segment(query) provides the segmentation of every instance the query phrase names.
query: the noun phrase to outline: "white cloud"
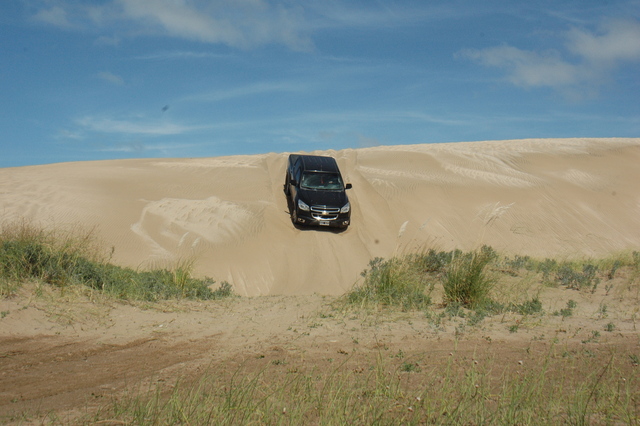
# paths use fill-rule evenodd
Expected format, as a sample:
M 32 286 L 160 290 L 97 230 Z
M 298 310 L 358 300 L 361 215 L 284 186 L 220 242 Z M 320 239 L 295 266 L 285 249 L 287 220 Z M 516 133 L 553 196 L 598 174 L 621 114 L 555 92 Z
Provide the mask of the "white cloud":
M 574 96 L 579 92 L 591 92 L 605 81 L 622 63 L 640 60 L 640 21 L 606 21 L 598 34 L 574 28 L 565 34 L 564 52 L 560 50 L 536 51 L 529 51 L 506 45 L 477 50 L 471 49 L 460 51 L 459 55 L 476 61 L 486 66 L 503 69 L 509 81 L 515 85 L 523 87 L 550 87 Z
M 362 148 L 373 147 L 382 145 L 380 141 L 376 138 L 369 137 L 361 134 L 357 134 L 358 143 L 358 147 Z
M 63 7 L 59 6 L 55 6 L 45 9 L 41 9 L 34 15 L 34 19 L 48 24 L 63 28 L 71 28 L 72 26 L 68 18 L 67 12 Z
M 185 100 L 190 101 L 215 102 L 242 97 L 247 97 L 266 93 L 283 92 L 301 92 L 305 90 L 305 85 L 287 82 L 262 82 L 246 86 L 225 90 L 195 95 L 185 98 Z
M 115 85 L 123 85 L 124 81 L 122 77 L 107 71 L 102 71 L 104 72 L 99 72 L 97 76 L 102 79 L 106 81 Z
M 640 22 L 634 21 L 607 21 L 601 28 L 601 34 L 594 34 L 574 28 L 569 32 L 567 46 L 569 50 L 575 54 L 580 56 L 590 63 L 596 66 L 605 67 L 613 66 L 620 61 L 635 61 L 640 60 Z
M 462 55 L 475 60 L 486 66 L 501 68 L 507 71 L 509 81 L 516 85 L 525 87 L 532 86 L 545 86 L 556 87 L 576 84 L 581 78 L 581 71 L 579 67 L 565 61 L 557 51 L 549 51 L 541 53 L 523 50 L 507 45 L 478 50 L 463 50 Z
M 325 28 L 343 27 L 356 28 L 370 28 L 375 29 L 384 28 L 403 27 L 409 25 L 424 25 L 430 22 L 451 19 L 459 20 L 463 17 L 485 13 L 486 5 L 478 3 L 470 2 L 463 7 L 452 2 L 437 2 L 433 1 L 413 2 L 394 2 L 386 1 L 352 2 L 336 0 L 323 0 L 325 1 L 305 2 L 305 9 L 314 14 L 316 19 L 311 23 L 316 29 Z
M 179 156 L 184 155 L 185 149 L 193 148 L 199 145 L 180 142 L 176 143 L 150 144 L 143 143 L 139 141 L 132 141 L 125 143 L 120 143 L 112 145 L 99 147 L 97 150 L 103 152 L 141 153 L 146 152 L 157 152 L 164 156 Z
M 97 150 L 101 152 L 111 152 L 134 153 L 139 153 L 147 151 L 147 147 L 143 143 L 136 141 L 132 142 L 126 143 L 99 147 Z
M 217 20 L 212 17 L 198 11 L 193 5 L 183 1 L 153 0 L 117 0 L 123 9 L 125 17 L 149 25 L 160 27 L 169 34 L 177 37 L 210 42 L 219 42 L 224 40 L 232 44 L 237 44 L 242 36 L 239 30 L 223 20 Z
M 286 8 L 281 5 L 274 5 L 262 0 L 242 0 L 209 2 L 190 0 L 115 0 L 122 8 L 124 17 L 134 21 L 140 25 L 158 28 L 170 36 L 211 43 L 223 43 L 235 47 L 246 48 L 268 43 L 281 43 L 298 50 L 310 48 L 310 40 L 302 35 L 302 18 L 296 8 Z
M 225 58 L 229 55 L 218 54 L 209 52 L 181 51 L 167 51 L 165 52 L 159 52 L 151 54 L 143 55 L 136 57 L 136 59 L 143 60 L 174 60 L 187 59 L 194 58 L 192 59 L 213 58 Z
M 63 129 L 58 132 L 58 133 L 55 137 L 59 139 L 65 139 L 80 140 L 84 139 L 84 134 L 83 136 L 82 132 Z
M 51 7 L 51 1 L 40 0 L 40 6 L 34 15 L 34 19 L 59 27 L 106 30 L 116 29 L 123 34 L 136 35 L 146 34 L 159 35 L 208 43 L 219 43 L 239 48 L 250 48 L 261 45 L 273 43 L 283 44 L 294 50 L 308 50 L 312 48 L 312 43 L 306 33 L 308 26 L 305 22 L 301 8 L 294 3 L 278 1 L 254 0 L 108 0 L 98 5 L 85 5 L 69 0 L 54 0 L 55 5 Z M 115 37 L 100 35 L 99 43 L 112 42 L 119 39 Z
M 109 46 L 117 46 L 120 44 L 121 40 L 119 37 L 115 36 L 110 37 L 104 36 L 100 36 L 95 42 L 96 45 Z

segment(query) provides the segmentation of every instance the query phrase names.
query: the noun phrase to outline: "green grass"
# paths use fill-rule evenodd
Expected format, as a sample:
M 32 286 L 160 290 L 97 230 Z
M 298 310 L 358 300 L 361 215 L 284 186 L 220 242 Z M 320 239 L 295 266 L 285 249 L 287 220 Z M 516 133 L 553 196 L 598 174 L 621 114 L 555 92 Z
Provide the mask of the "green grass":
M 490 292 L 497 282 L 497 276 L 488 269 L 499 259 L 497 253 L 486 246 L 477 251 L 465 252 L 458 250 L 448 252 L 431 250 L 424 253 L 406 255 L 386 260 L 379 258 L 370 261 L 369 268 L 362 273 L 364 280 L 343 298 L 347 305 L 355 306 L 372 305 L 392 307 L 399 307 L 404 310 L 413 309 L 426 309 L 431 303 L 430 294 L 436 285 L 442 286 L 444 293 L 444 304 L 456 309 L 463 307 L 486 312 L 500 312 L 511 309 L 532 310 L 531 306 L 516 307 L 499 305 L 488 297 Z
M 491 299 L 492 290 L 506 277 L 517 278 L 524 274 L 537 276 L 546 285 L 594 293 L 600 283 L 611 281 L 621 270 L 626 274 L 629 289 L 633 286 L 640 288 L 640 252 L 622 253 L 604 259 L 560 262 L 553 259 L 536 260 L 528 256 L 501 256 L 490 247 L 484 246 L 478 250 L 466 252 L 460 250 L 446 251 L 429 250 L 423 253 L 416 253 L 387 259 L 377 258 L 371 261 L 368 268 L 361 274 L 365 280 L 353 288 L 346 296 L 346 302 L 352 306 L 367 305 L 398 307 L 405 309 L 424 309 L 431 303 L 430 295 L 435 286 L 441 286 L 444 292 L 443 303 L 483 311 L 533 313 L 541 311 L 540 302 L 535 297 L 520 306 L 511 301 L 502 306 Z M 613 284 L 604 284 L 608 294 Z
M 550 259 L 539 260 L 526 256 L 502 256 L 489 247 L 485 246 L 477 250 L 466 252 L 460 250 L 446 251 L 430 250 L 387 259 L 375 258 L 362 274 L 363 280 L 334 304 L 340 307 L 354 310 L 375 308 L 380 309 L 423 310 L 439 329 L 444 319 L 456 317 L 465 318 L 464 323 L 458 324 L 457 331 L 464 332 L 464 326 L 477 326 L 487 317 L 508 313 L 513 313 L 524 316 L 544 315 L 543 305 L 537 295 L 531 297 L 504 284 L 520 282 L 520 288 L 524 290 L 523 286 L 539 285 L 538 293 L 544 286 L 559 287 L 586 293 L 594 293 L 602 281 L 608 296 L 614 285 L 621 286 L 619 294 L 635 298 L 640 300 L 640 254 L 636 252 L 619 253 L 604 259 L 568 260 L 558 261 Z M 577 303 L 571 299 L 565 308 L 554 311 L 553 316 L 572 317 Z M 434 303 L 434 288 L 436 294 L 441 288 L 440 305 L 446 309 L 438 314 L 429 311 Z M 517 324 L 512 331 L 519 330 Z
M 108 262 L 108 257 L 101 254 L 98 246 L 90 233 L 46 231 L 25 222 L 4 225 L 0 231 L 0 296 L 7 296 L 16 292 L 24 282 L 30 281 L 54 286 L 63 289 L 72 286 L 85 286 L 119 299 L 130 300 L 156 301 L 177 298 L 198 299 L 207 300 L 230 296 L 232 292 L 229 284 L 224 282 L 214 291 L 215 281 L 209 278 L 195 278 L 191 275 L 193 264 L 188 262 L 179 263 L 174 269 L 158 269 L 146 271 L 140 271 L 114 265 Z
M 448 360 L 436 366 L 388 358 L 379 354 L 375 360 L 359 359 L 322 371 L 310 366 L 298 365 L 294 368 L 267 362 L 256 370 L 245 366 L 238 368 L 229 376 L 213 372 L 206 373 L 195 383 L 179 382 L 172 386 L 147 390 L 132 389 L 131 393 L 107 403 L 99 413 L 85 420 L 90 423 L 107 422 L 114 424 L 211 424 L 224 425 L 247 424 L 315 424 L 334 425 L 351 424 L 410 425 L 433 424 L 522 424 L 550 425 L 563 424 L 636 424 L 640 384 L 626 356 L 611 356 L 594 364 L 594 359 L 589 357 L 561 358 L 550 353 L 533 354 L 524 361 L 510 366 L 498 365 L 489 357 L 472 362 L 454 354 Z
M 348 304 L 362 307 L 376 305 L 398 307 L 405 310 L 412 309 L 424 309 L 430 305 L 431 299 L 427 293 L 428 277 L 421 273 L 415 261 L 409 258 L 396 258 L 385 261 L 379 257 L 370 262 L 369 269 L 361 273 L 365 281 L 346 295 L 346 300 Z
M 447 265 L 443 282 L 443 286 L 445 295 L 445 302 L 450 303 L 459 303 L 466 307 L 472 308 L 481 306 L 486 303 L 490 292 L 496 282 L 495 278 L 490 276 L 487 272 L 487 266 L 497 258 L 497 254 L 490 248 L 486 246 L 477 251 L 461 254 L 452 258 L 451 262 Z
M 488 302 L 488 294 L 496 280 L 487 271 L 487 266 L 496 260 L 497 254 L 488 246 L 477 251 L 465 253 L 459 250 L 449 252 L 430 250 L 424 253 L 413 254 L 387 259 L 377 258 L 371 261 L 368 269 L 361 274 L 364 280 L 346 295 L 346 303 L 355 306 L 381 306 L 398 307 L 405 310 L 412 309 L 426 309 L 431 303 L 430 293 L 436 284 L 442 284 L 445 295 L 445 303 L 474 308 L 482 306 Z

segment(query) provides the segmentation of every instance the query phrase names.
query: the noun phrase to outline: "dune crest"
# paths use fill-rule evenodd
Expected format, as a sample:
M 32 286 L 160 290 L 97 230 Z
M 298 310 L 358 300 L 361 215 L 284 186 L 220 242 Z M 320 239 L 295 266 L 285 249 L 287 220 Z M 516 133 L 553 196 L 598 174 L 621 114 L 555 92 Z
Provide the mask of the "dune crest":
M 46 226 L 77 224 L 94 229 L 107 246 L 115 248 L 113 262 L 132 267 L 156 266 L 190 258 L 195 261 L 195 272 L 221 281 L 228 280 L 241 295 L 292 294 L 340 294 L 352 287 L 370 260 L 416 249 L 473 249 L 485 243 L 505 252 L 543 257 L 605 255 L 617 250 L 640 249 L 640 138 L 610 139 L 539 139 L 378 147 L 317 153 L 335 156 L 347 182 L 351 182 L 352 226 L 343 234 L 315 229 L 296 229 L 291 224 L 282 187 L 287 154 L 272 154 L 190 159 L 113 160 L 0 169 L 0 211 L 3 222 L 24 217 Z

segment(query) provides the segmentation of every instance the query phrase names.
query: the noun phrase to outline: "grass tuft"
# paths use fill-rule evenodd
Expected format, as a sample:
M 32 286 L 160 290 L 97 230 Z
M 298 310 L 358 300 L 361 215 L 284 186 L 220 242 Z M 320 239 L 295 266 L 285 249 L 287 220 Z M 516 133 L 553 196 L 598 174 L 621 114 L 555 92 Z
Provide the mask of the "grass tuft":
M 114 265 L 108 262 L 105 256 L 101 256 L 91 234 L 77 236 L 75 233 L 49 232 L 22 221 L 17 223 L 6 225 L 0 230 L 0 295 L 6 297 L 16 292 L 23 282 L 30 281 L 51 285 L 64 289 L 70 286 L 86 286 L 116 298 L 130 300 L 154 301 L 178 298 L 211 300 L 230 296 L 232 292 L 229 284 L 225 281 L 217 290 L 212 290 L 216 282 L 210 278 L 199 279 L 192 276 L 192 262 L 180 262 L 174 270 L 162 269 L 139 271 Z
M 497 255 L 490 247 L 485 246 L 478 251 L 466 253 L 452 259 L 445 272 L 445 278 L 443 283 L 445 295 L 445 301 L 448 303 L 458 303 L 471 308 L 481 305 L 487 301 L 489 293 L 495 283 L 495 279 L 489 276 L 486 270 L 487 265 L 491 262 L 496 259 Z
M 362 272 L 365 281 L 345 296 L 348 304 L 365 306 L 378 305 L 399 307 L 405 310 L 412 309 L 423 309 L 431 305 L 431 298 L 426 292 L 427 287 L 424 274 L 420 274 L 416 268 L 416 264 L 407 258 L 395 258 L 388 260 L 376 258 L 369 263 L 369 269 Z

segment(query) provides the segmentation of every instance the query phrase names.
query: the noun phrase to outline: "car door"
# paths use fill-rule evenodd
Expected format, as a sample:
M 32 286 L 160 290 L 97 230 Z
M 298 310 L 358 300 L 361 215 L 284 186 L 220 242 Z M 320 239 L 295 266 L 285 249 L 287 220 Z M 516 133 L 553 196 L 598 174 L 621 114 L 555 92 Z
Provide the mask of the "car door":
M 291 182 L 290 187 L 291 201 L 295 208 L 295 202 L 297 198 L 300 181 L 302 174 L 301 160 L 298 160 L 294 165 L 292 178 L 294 182 Z M 293 183 L 295 182 L 295 186 Z

